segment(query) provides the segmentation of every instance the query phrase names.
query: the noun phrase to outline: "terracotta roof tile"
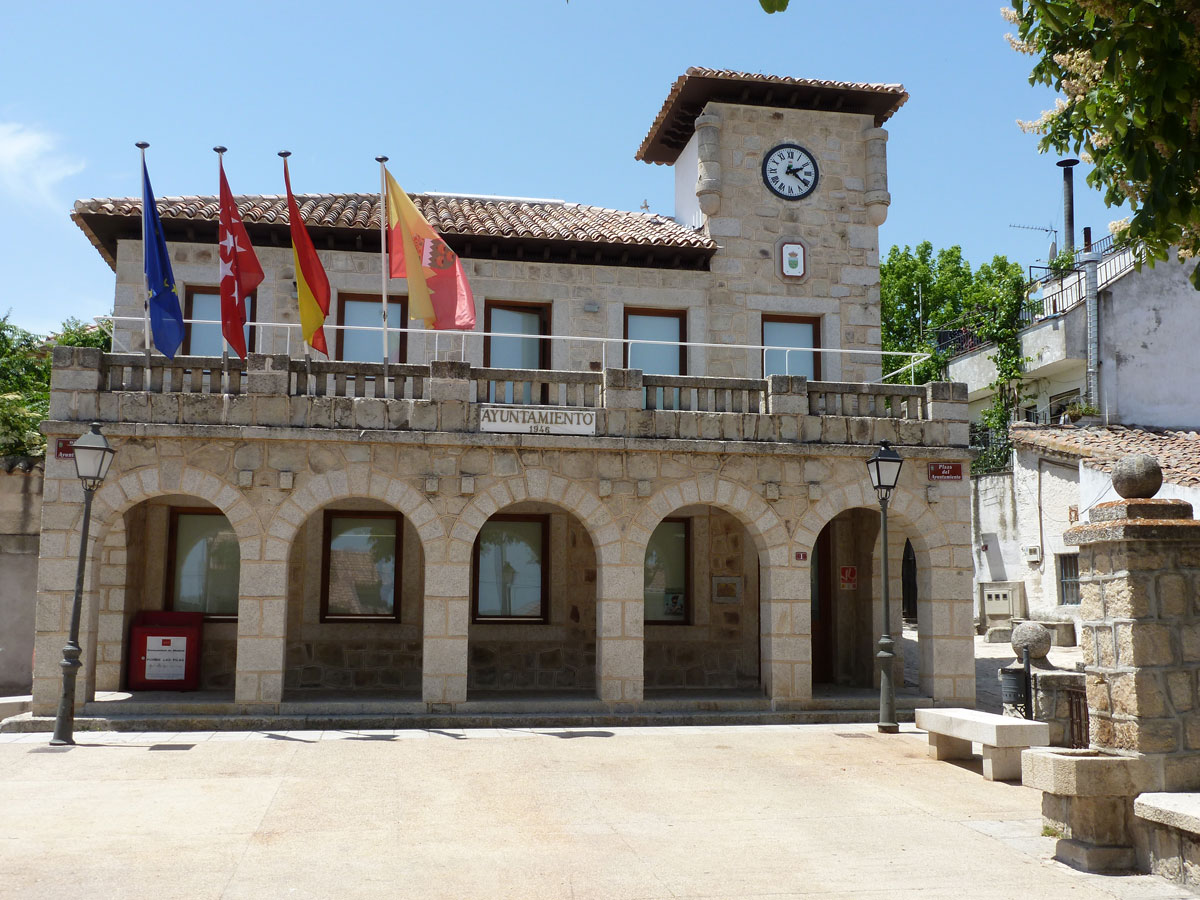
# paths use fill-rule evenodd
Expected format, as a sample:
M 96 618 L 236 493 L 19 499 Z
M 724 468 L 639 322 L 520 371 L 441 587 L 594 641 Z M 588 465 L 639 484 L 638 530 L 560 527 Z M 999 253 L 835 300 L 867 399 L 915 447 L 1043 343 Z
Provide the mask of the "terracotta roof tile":
M 1124 456 L 1141 453 L 1155 457 L 1161 466 L 1164 480 L 1177 485 L 1200 486 L 1200 436 L 1197 432 L 1120 426 L 1097 426 L 1041 425 L 1018 423 L 1012 426 L 1010 432 L 1014 445 L 1021 448 L 1046 450 L 1084 460 L 1087 466 L 1110 473 L 1114 463 Z
M 872 115 L 877 127 L 887 121 L 909 98 L 902 84 L 861 83 L 787 77 L 691 66 L 672 86 L 664 103 L 635 157 L 648 163 L 672 164 L 694 131 L 694 121 L 708 101 L 720 101 L 750 105 L 815 109 Z
M 665 216 L 641 212 L 629 212 L 561 201 L 437 194 L 411 194 L 411 198 L 436 231 L 444 235 L 471 236 L 706 251 L 715 251 L 717 246 L 712 239 Z M 296 195 L 300 212 L 307 226 L 378 232 L 380 199 L 374 194 Z M 157 203 L 161 217 L 167 222 L 174 220 L 215 223 L 218 216 L 217 198 L 212 196 L 159 197 Z M 76 201 L 73 218 L 87 231 L 86 220 L 96 217 L 141 218 L 141 198 L 102 198 Z M 235 197 L 246 225 L 282 225 L 288 223 L 286 197 L 275 195 Z

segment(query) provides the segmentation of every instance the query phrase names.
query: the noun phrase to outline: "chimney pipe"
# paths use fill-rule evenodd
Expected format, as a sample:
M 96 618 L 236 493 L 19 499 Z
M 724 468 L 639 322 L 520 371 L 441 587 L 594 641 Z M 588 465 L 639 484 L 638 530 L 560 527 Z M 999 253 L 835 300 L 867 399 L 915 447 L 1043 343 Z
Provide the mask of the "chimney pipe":
M 1074 252 L 1075 248 L 1074 235 L 1073 173 L 1073 167 L 1079 163 L 1079 159 L 1070 158 L 1059 161 L 1056 165 L 1063 169 L 1064 233 L 1064 249 Z
M 1089 226 L 1085 226 L 1082 230 L 1083 238 L 1083 246 L 1084 252 L 1091 252 L 1092 248 L 1092 238 L 1091 229 Z

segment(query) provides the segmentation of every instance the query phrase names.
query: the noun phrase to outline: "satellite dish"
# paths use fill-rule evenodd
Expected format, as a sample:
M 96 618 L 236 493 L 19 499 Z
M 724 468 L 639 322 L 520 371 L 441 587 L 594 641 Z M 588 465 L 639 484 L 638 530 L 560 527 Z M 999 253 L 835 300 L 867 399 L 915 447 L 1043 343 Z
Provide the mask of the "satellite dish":
M 1052 262 L 1058 255 L 1057 246 L 1056 240 L 1052 240 L 1049 246 L 1048 257 L 1048 262 Z

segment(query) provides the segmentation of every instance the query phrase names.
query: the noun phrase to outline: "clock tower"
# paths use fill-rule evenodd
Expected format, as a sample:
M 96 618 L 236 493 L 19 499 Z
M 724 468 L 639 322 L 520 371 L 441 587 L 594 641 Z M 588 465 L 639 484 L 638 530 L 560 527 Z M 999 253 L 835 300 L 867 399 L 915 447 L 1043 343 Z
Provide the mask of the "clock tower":
M 878 227 L 885 221 L 890 198 L 887 187 L 885 122 L 908 98 L 903 86 L 836 82 L 693 68 L 676 80 L 636 158 L 675 167 L 676 220 L 706 233 L 720 246 L 712 261 L 713 278 L 707 299 L 707 336 L 691 338 L 714 343 L 774 345 L 772 322 L 808 322 L 814 346 L 854 352 L 822 355 L 820 367 L 806 374 L 823 380 L 871 381 L 881 376 Z M 732 350 L 709 352 L 709 371 L 719 375 L 723 355 L 731 373 L 746 365 Z

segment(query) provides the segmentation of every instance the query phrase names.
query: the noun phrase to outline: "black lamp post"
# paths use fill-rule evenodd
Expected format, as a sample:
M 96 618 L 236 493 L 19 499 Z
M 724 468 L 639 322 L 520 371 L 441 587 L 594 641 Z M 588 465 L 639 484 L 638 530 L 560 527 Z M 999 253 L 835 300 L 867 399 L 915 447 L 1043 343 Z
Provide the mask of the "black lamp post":
M 880 503 L 882 526 L 882 597 L 883 605 L 882 630 L 877 658 L 880 662 L 880 712 L 878 730 L 884 733 L 897 733 L 899 729 L 895 711 L 895 691 L 893 682 L 894 642 L 891 635 L 890 622 L 887 513 L 890 497 L 898 481 L 903 461 L 899 454 L 892 449 L 889 441 L 881 441 L 880 449 L 866 462 L 873 487 Z
M 94 494 L 108 473 L 115 451 L 101 433 L 99 423 L 92 423 L 91 430 L 74 442 L 74 458 L 77 474 L 84 489 L 84 507 L 76 578 L 68 638 L 60 665 L 63 672 L 63 685 L 51 745 L 71 745 L 75 743 L 73 738 L 75 694 L 80 655 L 79 634 L 82 595 L 92 499 Z

